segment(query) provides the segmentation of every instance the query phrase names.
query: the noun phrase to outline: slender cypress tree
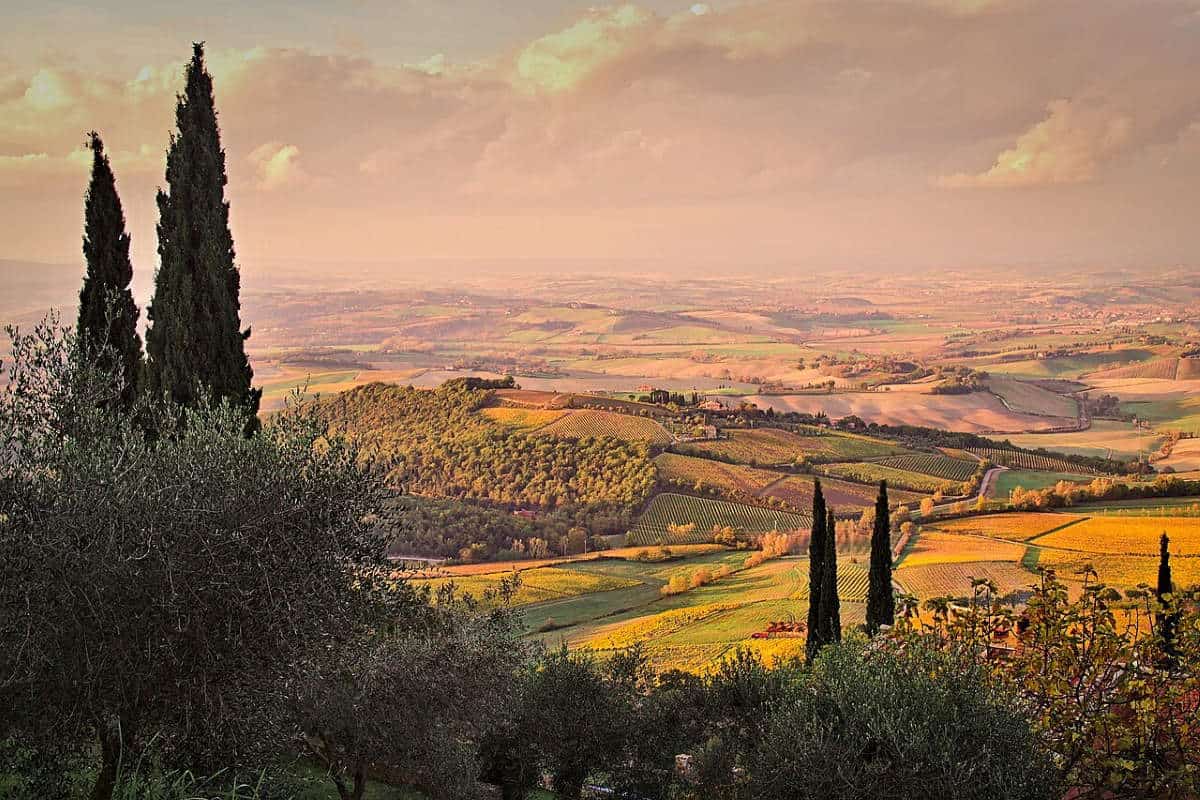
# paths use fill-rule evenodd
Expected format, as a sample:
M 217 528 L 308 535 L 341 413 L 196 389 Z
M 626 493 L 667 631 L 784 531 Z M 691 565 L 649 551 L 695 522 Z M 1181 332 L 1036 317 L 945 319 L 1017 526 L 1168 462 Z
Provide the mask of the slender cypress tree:
M 77 331 L 85 347 L 93 348 L 97 359 L 104 368 L 119 373 L 123 381 L 121 404 L 127 408 L 132 404 L 138 385 L 142 361 L 142 343 L 136 329 L 139 313 L 130 289 L 133 271 L 129 255 L 130 237 L 126 231 L 126 222 L 111 166 L 99 134 L 93 130 L 89 135 L 88 147 L 92 152 L 92 172 L 85 198 L 83 252 L 86 262 L 86 272 L 80 294 Z
M 868 635 L 875 635 L 882 626 L 894 626 L 895 605 L 892 584 L 892 562 L 889 508 L 886 480 L 880 482 L 879 492 L 875 508 L 875 517 L 871 542 L 869 581 L 869 589 L 866 612 L 866 624 Z
M 1173 664 L 1175 657 L 1175 642 L 1179 618 L 1178 611 L 1174 609 L 1176 605 L 1173 595 L 1173 583 L 1169 552 L 1169 539 L 1165 531 L 1160 538 L 1160 560 L 1156 592 L 1160 607 L 1156 620 L 1163 640 L 1163 648 L 1169 662 Z
M 837 584 L 836 521 L 832 509 L 827 511 L 825 530 L 824 565 L 821 592 L 822 636 L 824 644 L 841 641 L 840 603 Z
M 826 507 L 820 482 L 817 478 L 814 482 L 812 525 L 809 548 L 809 605 L 807 627 L 806 655 L 810 661 L 824 642 L 821 636 L 823 620 L 821 612 L 821 603 L 824 562 Z
M 160 218 L 158 226 L 160 265 L 149 315 L 152 325 L 147 334 L 149 389 L 157 395 L 167 394 L 181 405 L 193 405 L 198 387 L 204 387 L 214 399 L 226 399 L 247 409 L 252 415 L 257 412 L 261 391 L 251 387 L 252 372 L 243 346 L 251 331 L 240 329 L 240 275 L 234 260 L 234 247 L 229 225 L 229 206 L 224 195 L 227 178 L 213 95 L 212 79 L 205 67 L 203 44 L 198 42 L 186 71 L 186 89 L 178 98 L 176 115 L 177 131 L 173 134 L 167 156 L 166 187 L 157 196 Z

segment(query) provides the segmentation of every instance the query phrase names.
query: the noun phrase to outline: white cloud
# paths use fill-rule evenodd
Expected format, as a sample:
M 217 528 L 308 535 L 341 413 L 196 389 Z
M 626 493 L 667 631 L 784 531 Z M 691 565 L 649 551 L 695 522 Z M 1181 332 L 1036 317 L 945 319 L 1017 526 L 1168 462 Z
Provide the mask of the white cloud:
M 308 177 L 299 164 L 300 149 L 296 145 L 267 142 L 254 149 L 249 155 L 248 160 L 254 165 L 258 188 L 267 191 L 304 182 Z

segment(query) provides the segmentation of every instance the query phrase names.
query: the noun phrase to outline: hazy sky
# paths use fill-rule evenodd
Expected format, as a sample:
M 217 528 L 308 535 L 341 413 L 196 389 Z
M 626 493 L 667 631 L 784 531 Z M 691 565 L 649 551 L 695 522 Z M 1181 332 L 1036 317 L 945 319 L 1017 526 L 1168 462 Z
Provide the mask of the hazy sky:
M 684 267 L 698 259 L 784 271 L 811 266 L 1042 264 L 1200 264 L 1200 0 L 919 0 L 672 3 L 594 6 L 572 0 L 376 0 L 182 4 L 134 0 L 92 3 L 0 1 L 0 257 L 77 262 L 87 162 L 83 134 L 96 127 L 109 147 L 134 239 L 135 269 L 151 270 L 156 262 L 154 197 L 191 40 L 207 40 L 228 159 L 234 232 L 244 268 L 296 260 L 418 263 L 435 258 L 657 258 Z

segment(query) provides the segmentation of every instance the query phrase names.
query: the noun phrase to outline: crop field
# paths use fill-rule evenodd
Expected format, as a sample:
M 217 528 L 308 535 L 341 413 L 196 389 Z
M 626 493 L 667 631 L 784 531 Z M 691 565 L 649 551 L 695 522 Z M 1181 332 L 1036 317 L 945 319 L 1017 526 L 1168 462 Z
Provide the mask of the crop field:
M 1062 427 L 1074 423 L 1074 417 L 1060 418 L 1018 413 L 1005 407 L 999 398 L 988 392 L 976 392 L 964 395 L 937 395 L 906 391 L 885 392 L 848 392 L 828 394 L 754 395 L 745 398 L 763 408 L 772 408 L 777 412 L 795 411 L 815 414 L 824 411 L 832 420 L 855 414 L 868 422 L 901 425 L 905 424 L 968 432 L 1023 432 Z
M 910 541 L 899 561 L 899 566 L 905 568 L 915 567 L 931 564 L 949 564 L 1002 561 L 1019 562 L 1025 553 L 1025 547 L 1016 543 L 1003 542 L 992 539 L 956 533 L 945 533 L 934 530 L 920 531 Z
M 613 576 L 553 567 L 542 567 L 519 572 L 520 585 L 512 601 L 517 606 L 565 597 L 635 587 L 639 581 Z M 482 598 L 485 592 L 497 590 L 504 578 L 513 576 L 512 572 L 413 580 L 416 586 L 429 585 L 435 592 L 447 583 L 453 583 L 459 595 L 469 594 L 478 599 Z
M 1088 566 L 1095 570 L 1099 581 L 1119 589 L 1133 588 L 1142 585 L 1152 587 L 1156 586 L 1159 559 L 1155 557 L 1097 555 L 1066 550 L 1046 549 L 1041 550 L 1038 567 L 1054 569 L 1062 580 L 1077 581 L 1082 577 L 1078 574 Z M 1171 562 L 1174 584 L 1181 588 L 1200 586 L 1200 558 L 1173 558 Z
M 1014 446 L 1030 449 L 1042 448 L 1065 454 L 1129 459 L 1155 451 L 1163 438 L 1160 434 L 1137 427 L 1131 423 L 1112 420 L 1093 420 L 1088 430 L 1062 433 L 1032 434 L 1019 434 L 1004 437 Z
M 1134 378 L 1176 380 L 1179 369 L 1180 358 L 1172 357 L 1154 359 L 1128 366 L 1105 370 L 1094 373 L 1091 377 L 1106 379 Z
M 874 505 L 878 490 L 876 486 L 842 480 L 827 476 L 821 476 L 822 491 L 828 505 L 838 511 L 867 508 Z M 794 508 L 803 509 L 811 508 L 814 478 L 806 475 L 789 476 L 760 492 L 762 497 L 777 497 Z M 898 489 L 893 490 L 889 485 L 889 500 L 893 506 L 904 504 L 917 505 L 925 495 Z
M 1175 443 L 1170 456 L 1156 463 L 1157 468 L 1170 467 L 1178 472 L 1200 470 L 1200 438 L 1192 438 L 1188 439 L 1182 439 Z
M 863 436 L 814 431 L 813 435 L 805 435 L 772 428 L 759 428 L 747 430 L 728 430 L 726 438 L 683 444 L 680 450 L 702 453 L 747 464 L 792 464 L 801 458 L 808 461 L 857 460 L 882 457 L 904 452 L 904 448 L 886 441 Z
M 1200 523 L 1193 519 L 1176 517 L 1095 517 L 1045 535 L 1036 540 L 1037 546 L 1115 555 L 1157 555 L 1159 551 L 1159 537 L 1164 532 L 1170 536 L 1170 553 L 1188 556 L 1200 556 Z
M 1019 487 L 1026 490 L 1039 490 L 1052 487 L 1061 481 L 1079 484 L 1086 484 L 1092 481 L 1093 477 L 1076 473 L 1064 473 L 1029 470 L 1010 469 L 1000 472 L 989 487 L 989 496 L 1007 500 L 1015 488 Z
M 1086 474 L 1091 475 L 1099 474 L 1097 471 L 1054 456 L 1043 455 L 993 448 L 972 448 L 970 452 L 988 459 L 998 466 L 1005 466 L 1013 469 L 1059 473 L 1068 473 L 1076 475 Z M 1027 485 L 1023 488 L 1033 488 Z
M 523 431 L 531 431 L 542 427 L 563 417 L 567 412 L 563 411 L 508 407 L 490 407 L 480 410 L 481 414 L 491 420 L 504 426 Z
M 536 434 L 575 439 L 594 437 L 611 437 L 627 441 L 645 441 L 652 444 L 665 445 L 674 440 L 671 434 L 657 422 L 651 419 L 613 412 L 589 410 L 576 410 L 538 429 Z
M 725 463 L 709 459 L 664 453 L 654 459 L 661 480 L 679 482 L 692 487 L 714 487 L 727 493 L 754 495 L 765 487 L 781 478 L 781 474 L 744 466 Z
M 810 516 L 735 503 L 670 493 L 663 493 L 656 496 L 628 533 L 627 542 L 632 545 L 652 545 L 662 541 L 669 544 L 690 544 L 708 542 L 714 525 L 727 526 L 752 532 L 766 532 L 772 530 L 806 530 L 812 527 Z M 696 524 L 695 531 L 684 539 L 668 533 L 667 525 L 685 525 Z
M 962 484 L 915 472 L 910 472 L 871 462 L 863 463 L 844 463 L 823 465 L 817 469 L 821 473 L 864 483 L 875 484 L 882 480 L 887 480 L 890 488 L 893 484 L 900 488 L 930 493 L 940 490 L 947 494 L 959 494 Z
M 988 389 L 1001 398 L 1006 406 L 1016 412 L 1050 417 L 1069 418 L 1078 415 L 1078 405 L 1073 398 L 1050 391 L 1034 383 L 1001 377 L 995 377 L 988 380 Z
M 970 479 L 978 469 L 979 462 L 972 460 L 964 460 L 933 454 L 911 454 L 878 460 L 873 463 L 907 472 L 919 473 L 946 480 L 962 483 Z
M 1026 541 L 1035 537 L 1068 525 L 1078 524 L 1081 520 L 1079 516 L 1070 514 L 1040 513 L 1027 512 L 985 515 L 968 517 L 935 523 L 925 529 L 947 533 L 987 536 L 1018 542 Z
M 967 563 L 933 563 L 915 566 L 904 566 L 894 571 L 894 577 L 904 590 L 922 600 L 942 596 L 961 598 L 972 595 L 971 579 L 989 579 L 995 582 L 1000 594 L 1004 595 L 1027 587 L 1037 582 L 1038 576 L 1016 563 L 1006 561 Z

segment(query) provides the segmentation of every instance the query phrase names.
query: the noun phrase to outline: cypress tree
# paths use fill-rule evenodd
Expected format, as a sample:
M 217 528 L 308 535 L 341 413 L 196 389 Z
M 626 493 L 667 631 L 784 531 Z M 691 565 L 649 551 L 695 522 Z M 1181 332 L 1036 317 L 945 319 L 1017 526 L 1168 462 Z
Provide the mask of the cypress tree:
M 821 603 L 824 562 L 826 509 L 820 482 L 818 478 L 814 482 L 812 525 L 809 548 L 809 604 L 807 628 L 806 654 L 809 660 L 813 658 L 823 643 L 821 635 L 823 620 L 821 612 Z
M 157 194 L 160 219 L 158 226 L 160 265 L 149 315 L 152 325 L 147 334 L 149 388 L 157 395 L 166 394 L 183 406 L 195 404 L 197 387 L 204 387 L 215 400 L 225 399 L 250 411 L 252 428 L 262 392 L 251 387 L 252 372 L 243 345 L 251 330 L 240 330 L 240 275 L 234 260 L 234 247 L 229 225 L 229 205 L 224 195 L 227 178 L 213 95 L 212 78 L 205 68 L 203 43 L 197 43 L 186 71 L 186 89 L 177 99 L 176 124 L 167 155 L 166 188 Z
M 126 408 L 131 406 L 137 390 L 142 362 L 142 343 L 136 329 L 139 313 L 130 289 L 133 271 L 129 255 L 130 237 L 126 231 L 126 222 L 111 166 L 99 134 L 93 130 L 89 135 L 88 147 L 92 152 L 92 173 L 85 197 L 84 230 L 82 248 L 86 263 L 86 272 L 79 297 L 77 331 L 83 345 L 93 350 L 102 367 L 120 375 L 122 379 L 121 404 Z
M 871 542 L 869 581 L 869 589 L 866 612 L 866 624 L 868 635 L 875 635 L 882 626 L 894 626 L 895 607 L 892 584 L 892 562 L 889 508 L 886 480 L 880 482 L 879 492 L 875 508 L 875 517 Z
M 837 584 L 836 522 L 833 510 L 829 509 L 827 513 L 825 529 L 824 564 L 821 591 L 822 639 L 824 644 L 841 641 L 840 603 Z
M 1169 539 L 1165 531 L 1160 538 L 1160 560 L 1156 590 L 1156 594 L 1160 607 L 1156 617 L 1163 643 L 1163 647 L 1168 663 L 1173 665 L 1175 657 L 1175 641 L 1179 618 L 1178 611 L 1174 611 L 1173 584 L 1169 552 Z

